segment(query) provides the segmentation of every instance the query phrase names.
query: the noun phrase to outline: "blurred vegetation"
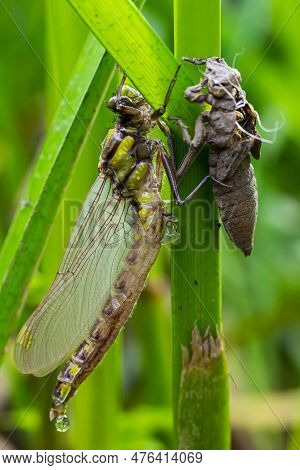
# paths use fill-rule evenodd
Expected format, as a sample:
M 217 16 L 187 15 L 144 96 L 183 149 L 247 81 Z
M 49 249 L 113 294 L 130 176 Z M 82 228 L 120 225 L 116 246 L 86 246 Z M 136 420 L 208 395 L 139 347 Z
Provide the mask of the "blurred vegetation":
M 224 331 L 231 375 L 233 447 L 264 449 L 299 448 L 300 440 L 299 384 L 300 370 L 299 339 L 300 332 L 299 311 L 300 250 L 299 121 L 297 98 L 300 64 L 298 52 L 300 11 L 296 0 L 224 0 L 222 19 L 222 54 L 230 65 L 236 56 L 236 66 L 240 69 L 249 101 L 254 103 L 264 125 L 271 128 L 283 113 L 285 122 L 273 145 L 264 144 L 261 161 L 255 163 L 259 192 L 260 211 L 253 256 L 245 260 L 224 237 L 223 262 Z M 22 375 L 17 372 L 11 358 L 12 342 L 8 345 L 6 358 L 0 372 L 0 431 L 2 447 L 27 449 L 46 448 L 108 448 L 162 449 L 171 447 L 171 350 L 168 249 L 163 248 L 145 290 L 123 335 L 94 374 L 83 385 L 73 401 L 73 427 L 65 436 L 58 435 L 48 421 L 48 407 L 55 374 L 41 379 Z M 1 5 L 0 36 L 3 45 L 0 61 L 0 244 L 4 239 L 23 185 L 30 171 L 58 102 L 57 93 L 45 71 L 20 32 L 24 34 L 62 88 L 66 86 L 86 35 L 86 29 L 69 6 L 61 0 L 32 1 L 29 8 L 27 0 L 3 0 L 4 4 L 14 19 L 15 25 Z M 95 177 L 98 156 L 97 150 L 87 139 L 46 246 L 39 268 L 30 286 L 30 292 L 22 316 L 28 316 L 43 296 L 55 273 L 81 202 Z M 172 1 L 148 0 L 143 13 L 167 44 L 172 49 Z M 111 123 L 112 116 L 103 108 L 96 120 L 92 133 L 100 142 Z

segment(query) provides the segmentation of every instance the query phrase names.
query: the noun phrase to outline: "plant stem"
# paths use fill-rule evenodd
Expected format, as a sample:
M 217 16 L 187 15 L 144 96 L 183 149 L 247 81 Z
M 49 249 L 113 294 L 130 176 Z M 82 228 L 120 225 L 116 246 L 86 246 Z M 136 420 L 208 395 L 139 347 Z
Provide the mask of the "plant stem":
M 220 235 L 217 220 L 217 211 L 209 182 L 196 198 L 184 207 L 173 209 L 180 222 L 179 228 L 181 236 L 180 243 L 173 247 L 171 259 L 172 283 L 173 339 L 173 386 L 175 435 L 176 447 L 191 449 L 226 449 L 229 445 L 229 431 L 228 379 L 227 368 L 220 334 L 222 328 L 221 315 Z M 179 60 L 182 56 L 195 57 L 207 57 L 220 54 L 220 24 L 221 4 L 220 0 L 203 0 L 197 4 L 192 0 L 174 0 L 175 40 L 175 55 Z M 207 153 L 203 152 L 181 185 L 181 194 L 188 194 L 205 175 L 209 174 Z M 188 71 L 195 79 L 195 84 L 200 81 L 199 69 L 190 64 L 184 64 Z M 181 141 L 177 140 L 175 135 L 176 153 L 180 160 L 186 150 Z

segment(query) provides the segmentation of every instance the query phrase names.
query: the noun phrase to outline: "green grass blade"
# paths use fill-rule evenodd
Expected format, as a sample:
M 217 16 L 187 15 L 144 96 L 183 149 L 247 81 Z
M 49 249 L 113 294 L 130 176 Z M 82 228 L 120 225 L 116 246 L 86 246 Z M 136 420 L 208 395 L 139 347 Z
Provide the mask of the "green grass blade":
M 173 209 L 180 222 L 181 242 L 172 249 L 171 267 L 172 273 L 173 348 L 173 385 L 175 436 L 176 446 L 186 449 L 227 449 L 229 444 L 228 374 L 224 352 L 219 336 L 222 327 L 221 314 L 220 234 L 217 225 L 217 214 L 210 184 L 207 184 L 197 197 L 184 207 Z M 220 54 L 220 16 L 221 4 L 220 0 L 205 0 L 196 3 L 192 0 L 174 0 L 175 38 L 175 56 L 206 57 Z M 204 176 L 208 175 L 207 154 L 203 154 L 197 161 L 181 186 L 182 194 L 188 194 Z M 194 78 L 192 83 L 198 83 L 200 79 L 198 69 L 192 65 L 186 64 Z M 175 141 L 178 158 L 184 154 L 184 148 L 180 140 Z M 211 359 L 206 353 L 209 347 L 211 352 Z
M 0 258 L 0 280 L 2 284 L 0 291 L 0 350 L 2 350 L 12 329 L 12 321 L 16 312 L 21 306 L 27 285 L 37 262 L 42 251 L 45 240 L 61 199 L 63 190 L 67 183 L 73 166 L 89 126 L 95 114 L 97 106 L 103 100 L 109 81 L 112 76 L 114 63 L 112 59 L 99 44 L 95 38 L 91 37 L 88 41 L 80 58 L 71 81 L 55 117 L 21 202 L 17 213 L 1 251 Z
M 65 90 L 75 66 L 81 50 L 87 35 L 88 30 L 75 13 L 66 0 L 48 0 L 44 3 L 45 25 L 45 47 L 47 67 L 56 82 L 62 90 Z M 61 99 L 61 95 L 48 76 L 46 78 L 46 125 L 50 125 Z
M 136 87 L 155 109 L 161 106 L 169 84 L 175 72 L 178 62 L 164 43 L 153 30 L 135 6 L 130 0 L 108 0 L 104 1 L 94 0 L 69 0 L 70 3 L 86 23 L 89 28 L 113 57 Z M 197 112 L 193 107 L 184 106 L 183 91 L 190 83 L 190 79 L 183 69 L 178 77 L 167 112 L 174 115 L 180 115 L 188 122 L 192 122 Z

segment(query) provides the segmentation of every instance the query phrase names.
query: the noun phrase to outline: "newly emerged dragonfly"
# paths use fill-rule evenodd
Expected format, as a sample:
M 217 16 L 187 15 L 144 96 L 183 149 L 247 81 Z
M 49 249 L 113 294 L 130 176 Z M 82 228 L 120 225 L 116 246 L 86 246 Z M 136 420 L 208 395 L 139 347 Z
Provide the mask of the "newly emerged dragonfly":
M 66 431 L 70 425 L 65 411 L 67 403 L 83 380 L 91 373 L 115 339 L 128 318 L 142 290 L 149 271 L 157 256 L 163 238 L 171 240 L 174 232 L 174 220 L 166 212 L 165 205 L 160 196 L 162 176 L 162 162 L 168 166 L 168 155 L 161 141 L 147 137 L 149 133 L 157 124 L 167 134 L 167 126 L 159 119 L 165 111 L 178 70 L 179 66 L 167 92 L 163 106 L 154 112 L 139 92 L 125 84 L 125 75 L 118 88 L 117 94 L 108 101 L 108 107 L 117 114 L 115 127 L 108 132 L 102 147 L 99 165 L 99 174 L 84 203 L 56 278 L 46 296 L 22 328 L 16 340 L 15 359 L 17 366 L 21 372 L 43 377 L 67 360 L 58 377 L 52 398 L 50 419 L 55 420 L 58 431 Z M 156 154 L 156 165 L 152 160 Z

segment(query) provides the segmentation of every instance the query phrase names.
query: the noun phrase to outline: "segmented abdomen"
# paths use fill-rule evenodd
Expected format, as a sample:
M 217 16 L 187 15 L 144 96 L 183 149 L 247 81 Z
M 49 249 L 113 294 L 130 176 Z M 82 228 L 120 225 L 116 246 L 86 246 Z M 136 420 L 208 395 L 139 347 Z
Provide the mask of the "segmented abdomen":
M 78 387 L 92 371 L 101 360 L 108 349 L 116 338 L 129 317 L 142 290 L 147 276 L 159 252 L 164 221 L 162 204 L 158 204 L 150 226 L 137 235 L 136 240 L 125 261 L 124 267 L 117 280 L 111 289 L 111 294 L 104 307 L 103 312 L 99 312 L 99 318 L 88 336 L 80 345 L 65 365 L 60 373 L 52 396 L 53 400 L 50 416 L 51 420 L 64 415 L 66 404 L 73 395 Z
M 254 169 L 250 161 L 250 156 L 242 157 L 240 164 L 233 174 L 220 181 L 230 187 L 225 187 L 216 182 L 213 182 L 213 189 L 221 218 L 227 233 L 234 244 L 243 251 L 246 257 L 251 254 L 253 247 L 253 241 L 258 209 L 258 199 L 255 174 Z M 221 151 L 211 148 L 210 153 L 210 174 L 218 180 L 217 162 L 222 158 L 222 152 L 228 152 L 227 148 Z

